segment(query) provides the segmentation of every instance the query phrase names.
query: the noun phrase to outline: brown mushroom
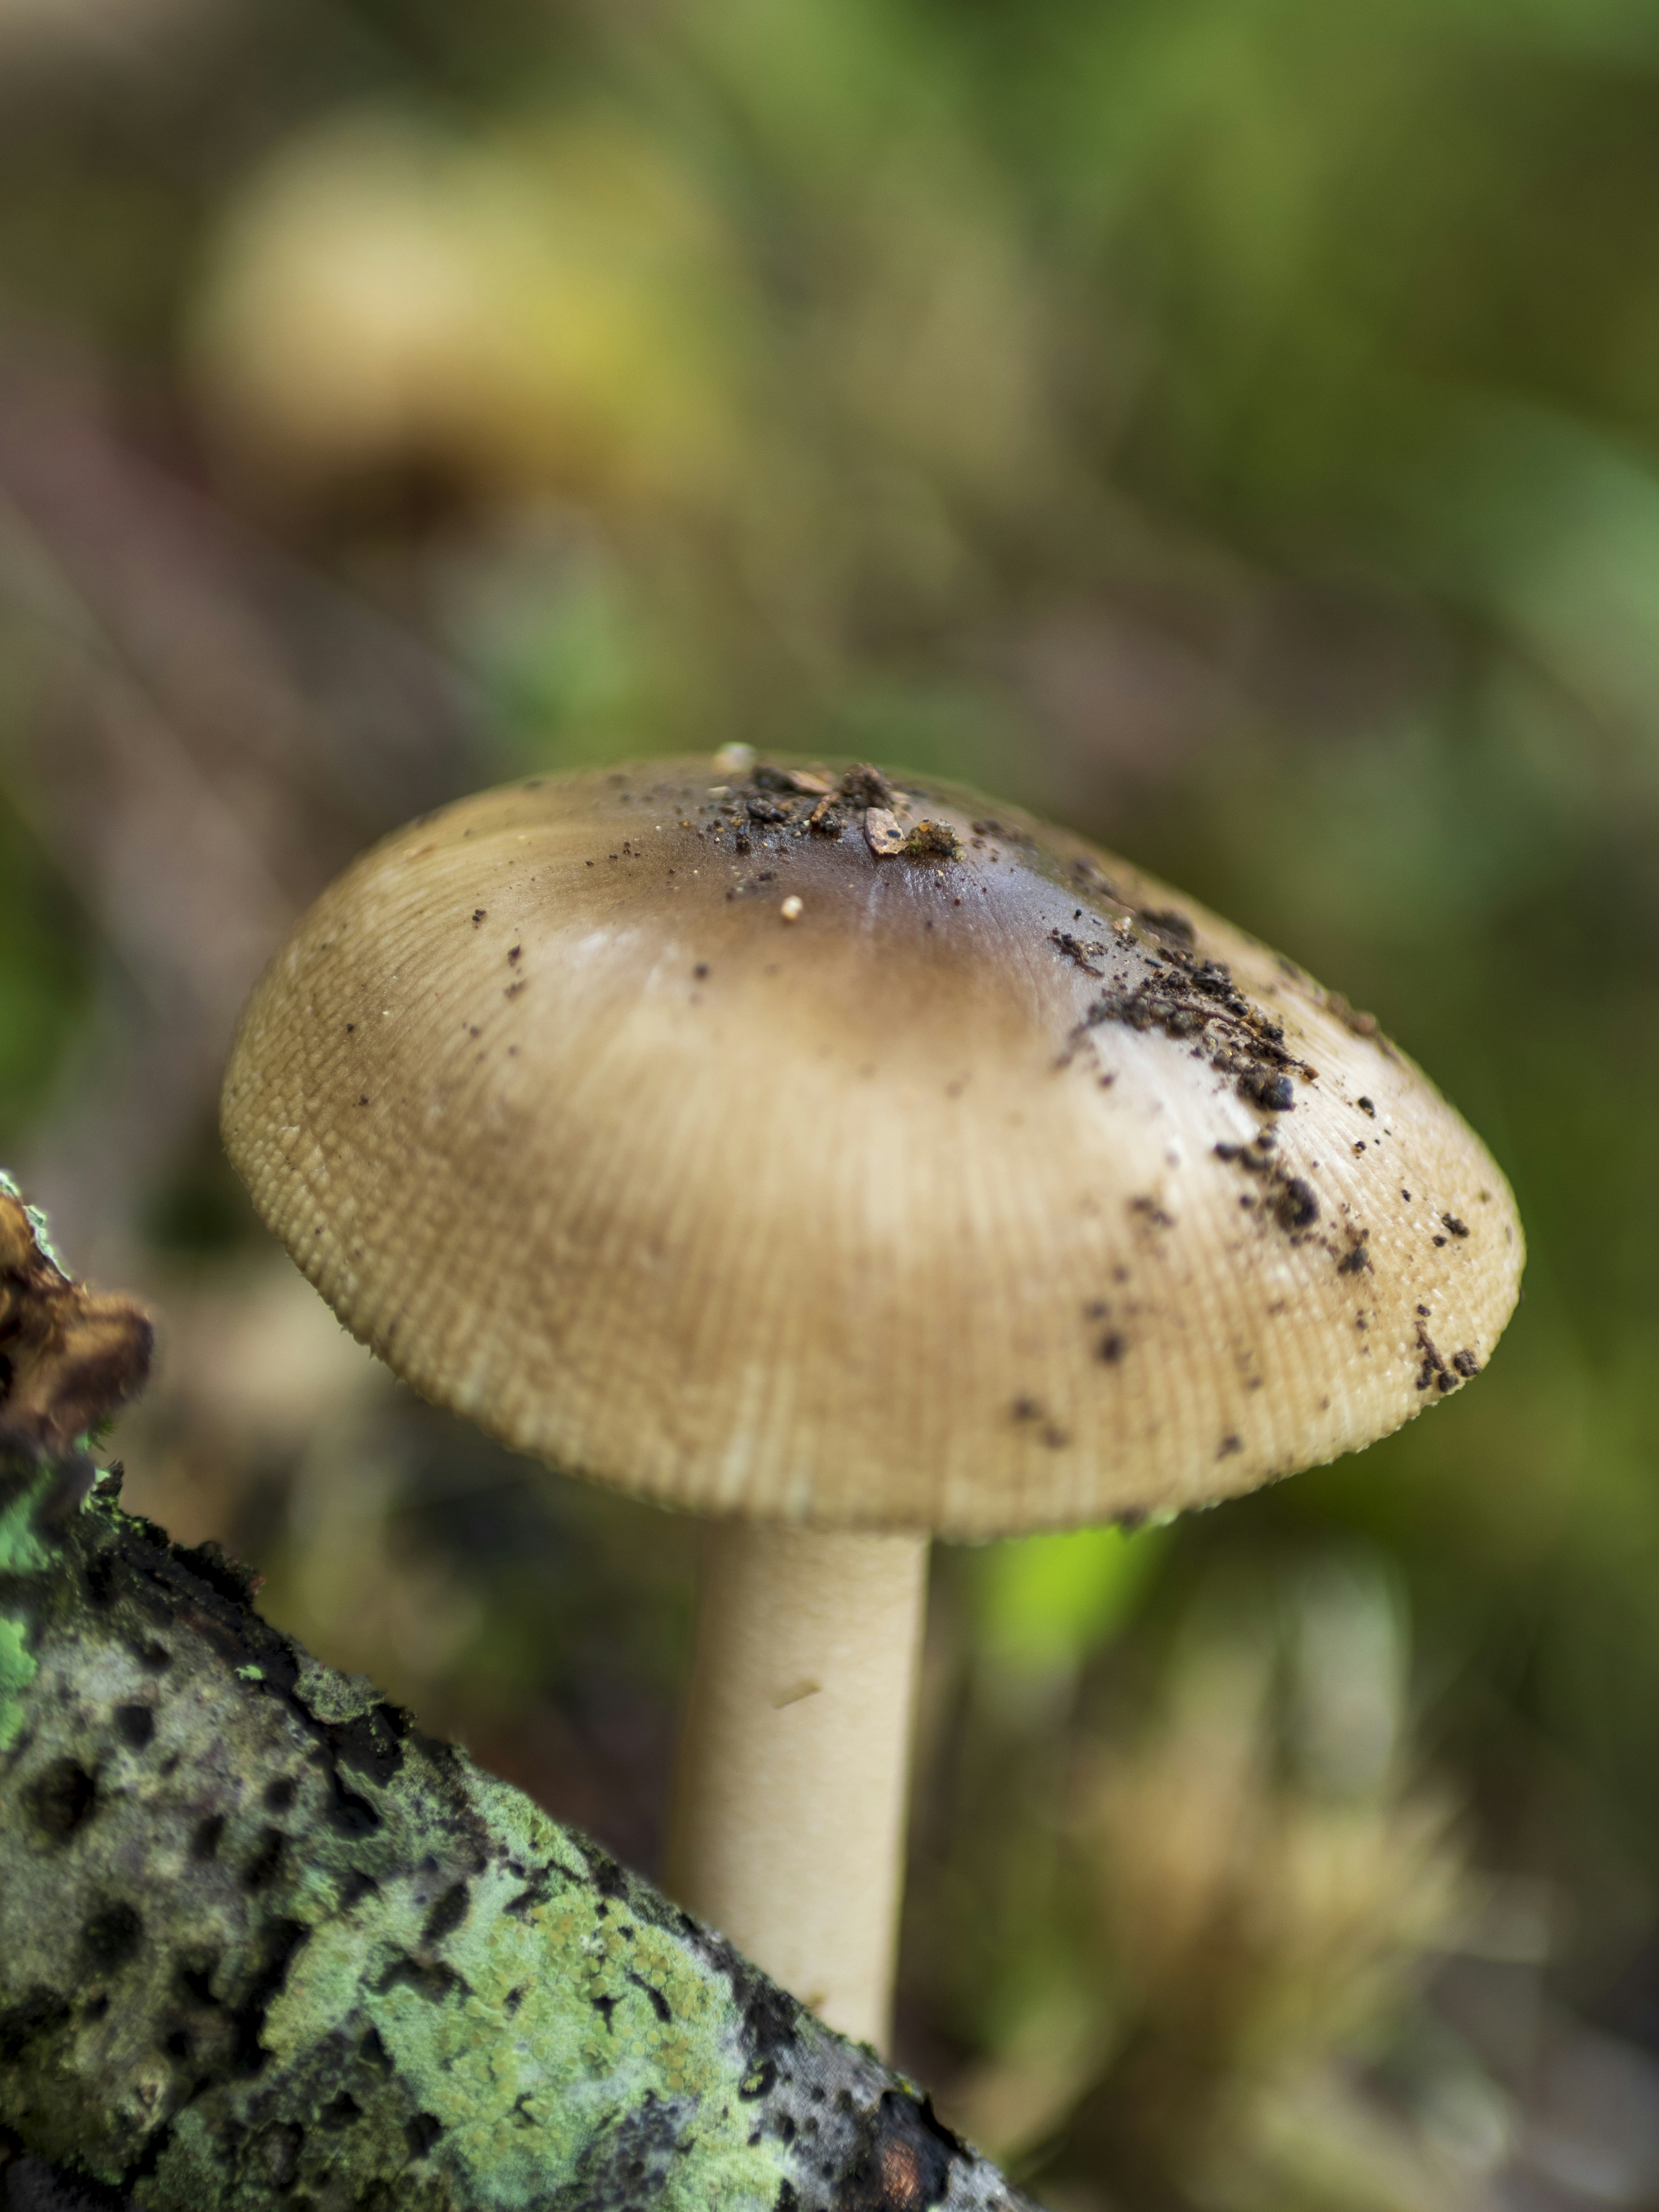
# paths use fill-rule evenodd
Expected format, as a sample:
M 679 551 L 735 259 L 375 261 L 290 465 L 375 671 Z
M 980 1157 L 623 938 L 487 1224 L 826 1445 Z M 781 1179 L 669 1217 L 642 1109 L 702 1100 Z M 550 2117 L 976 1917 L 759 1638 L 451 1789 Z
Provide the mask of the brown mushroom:
M 1516 1298 L 1522 1240 L 1509 1188 L 1485 1149 L 1409 1060 L 1300 969 L 1119 860 L 972 793 L 857 767 L 839 776 L 726 756 L 723 771 L 684 760 L 526 782 L 461 802 L 384 841 L 323 896 L 270 967 L 242 1019 L 224 1092 L 225 1140 L 262 1213 L 349 1328 L 421 1390 L 529 1454 L 638 1496 L 713 1517 L 670 1872 L 683 1897 L 836 2025 L 879 2043 L 888 2014 L 911 1707 L 928 1537 L 973 1540 L 1201 1506 L 1373 1441 L 1483 1366 Z

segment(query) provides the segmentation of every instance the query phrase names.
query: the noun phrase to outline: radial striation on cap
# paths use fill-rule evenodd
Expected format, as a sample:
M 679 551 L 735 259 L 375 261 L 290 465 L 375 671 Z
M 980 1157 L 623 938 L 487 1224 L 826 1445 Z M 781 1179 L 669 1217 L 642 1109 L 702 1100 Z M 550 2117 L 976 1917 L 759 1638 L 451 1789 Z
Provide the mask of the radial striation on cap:
M 975 1538 L 1200 1505 L 1370 1443 L 1482 1367 L 1516 1300 L 1523 1243 L 1510 1188 L 1482 1145 L 1409 1059 L 1300 969 L 1118 859 L 1004 805 L 933 782 L 765 764 L 723 784 L 706 762 L 678 760 L 521 783 L 459 803 L 381 842 L 321 897 L 270 965 L 241 1020 L 223 1097 L 224 1139 L 263 1216 L 349 1328 L 423 1394 L 559 1468 L 684 1509 Z

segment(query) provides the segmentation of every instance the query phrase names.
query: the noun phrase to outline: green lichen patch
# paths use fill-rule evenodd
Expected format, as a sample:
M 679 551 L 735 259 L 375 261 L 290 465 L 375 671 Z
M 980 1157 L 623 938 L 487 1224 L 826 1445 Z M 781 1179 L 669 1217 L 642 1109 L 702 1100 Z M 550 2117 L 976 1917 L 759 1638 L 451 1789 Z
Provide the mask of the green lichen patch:
M 98 1496 L 56 1534 L 15 1522 L 9 1555 L 29 1576 L 31 1674 L 12 1695 L 23 1724 L 0 1764 L 0 2119 L 40 2156 L 79 2167 L 156 2212 L 368 2208 L 373 2212 L 773 2212 L 859 2206 L 866 2212 L 1016 2212 L 1006 2183 L 933 2121 L 919 2094 L 825 2029 L 707 1931 L 588 1842 L 421 1731 L 364 1681 L 323 1668 L 251 1611 L 246 1578 L 210 1547 L 189 1553 Z
M 49 1472 L 12 1471 L 0 1466 L 0 1754 L 12 1750 L 24 1726 L 23 1697 L 39 1671 L 32 1650 L 32 1632 L 19 1585 L 43 1574 L 56 1557 L 36 1529 L 36 1513 L 41 1498 L 53 1479 Z

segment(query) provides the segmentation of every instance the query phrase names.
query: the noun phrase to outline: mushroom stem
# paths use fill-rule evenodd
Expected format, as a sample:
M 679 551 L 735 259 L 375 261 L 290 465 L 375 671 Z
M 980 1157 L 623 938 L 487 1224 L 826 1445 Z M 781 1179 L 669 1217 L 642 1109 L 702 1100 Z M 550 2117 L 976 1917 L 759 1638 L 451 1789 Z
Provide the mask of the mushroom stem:
M 666 1883 L 671 1891 L 836 2029 L 884 2050 L 890 2025 L 914 1711 L 926 1592 L 927 1537 L 837 1532 L 735 1521 L 708 1528 L 693 1667 L 679 1758 Z

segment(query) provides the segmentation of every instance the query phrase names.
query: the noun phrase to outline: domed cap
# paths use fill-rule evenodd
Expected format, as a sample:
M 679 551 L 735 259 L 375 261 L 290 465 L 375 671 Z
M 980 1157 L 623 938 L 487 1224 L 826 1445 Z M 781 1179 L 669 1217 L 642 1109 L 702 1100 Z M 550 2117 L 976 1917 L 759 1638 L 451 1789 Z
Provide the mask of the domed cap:
M 223 1097 L 224 1139 L 261 1212 L 349 1328 L 425 1395 L 561 1468 L 694 1510 L 979 1537 L 1204 1504 L 1373 1441 L 1479 1371 L 1516 1303 L 1523 1246 L 1510 1192 L 1485 1148 L 1409 1060 L 1299 969 L 1118 859 L 960 789 L 848 772 L 677 761 L 523 783 L 463 801 L 383 842 L 323 896 L 270 967 L 242 1018 Z

